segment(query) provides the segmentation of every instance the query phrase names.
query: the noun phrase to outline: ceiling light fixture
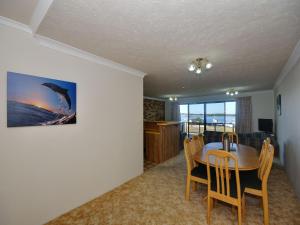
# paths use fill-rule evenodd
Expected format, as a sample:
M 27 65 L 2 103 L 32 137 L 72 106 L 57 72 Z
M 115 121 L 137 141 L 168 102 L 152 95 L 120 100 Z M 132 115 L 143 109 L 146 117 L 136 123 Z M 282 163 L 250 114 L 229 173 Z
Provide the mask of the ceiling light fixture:
M 207 70 L 211 69 L 213 65 L 211 64 L 213 63 L 209 62 L 206 58 L 198 58 L 192 62 L 189 66 L 188 69 L 190 72 L 194 72 L 198 75 Z
M 177 101 L 179 99 L 175 96 L 172 96 L 168 98 L 170 99 L 168 100 L 173 101 Z
M 239 92 L 237 90 L 231 89 L 227 91 L 226 90 L 226 95 L 235 96 L 233 95 L 238 95 Z

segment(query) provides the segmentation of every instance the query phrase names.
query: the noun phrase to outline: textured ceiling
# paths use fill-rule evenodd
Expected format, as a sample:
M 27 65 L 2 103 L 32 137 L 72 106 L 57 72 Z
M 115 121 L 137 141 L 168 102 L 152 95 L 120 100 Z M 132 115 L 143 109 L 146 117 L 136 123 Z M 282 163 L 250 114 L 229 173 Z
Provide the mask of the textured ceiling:
M 37 33 L 143 71 L 148 74 L 144 79 L 144 95 L 154 97 L 165 97 L 169 95 L 188 96 L 206 95 L 223 93 L 227 88 L 234 87 L 241 91 L 252 91 L 272 88 L 280 72 L 300 37 L 300 0 L 294 0 L 229 0 L 177 0 L 149 0 L 145 1 L 119 0 L 112 1 L 108 0 L 97 1 L 91 0 L 55 0 L 40 26 Z M 199 78 L 187 71 L 188 64 L 197 57 L 207 57 L 215 66 Z
M 0 0 L 0 15 L 17 21 L 28 25 L 30 22 L 31 17 L 38 2 L 38 0 Z

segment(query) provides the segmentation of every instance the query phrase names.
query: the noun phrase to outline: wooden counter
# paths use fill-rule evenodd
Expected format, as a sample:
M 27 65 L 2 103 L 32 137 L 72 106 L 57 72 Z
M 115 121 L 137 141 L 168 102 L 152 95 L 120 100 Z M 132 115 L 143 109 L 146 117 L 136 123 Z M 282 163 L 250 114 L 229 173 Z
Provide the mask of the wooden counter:
M 179 140 L 180 124 L 179 122 L 165 121 L 156 121 L 152 122 L 144 122 L 144 139 L 145 155 L 147 160 L 157 163 L 160 163 L 166 160 L 175 156 L 179 153 Z

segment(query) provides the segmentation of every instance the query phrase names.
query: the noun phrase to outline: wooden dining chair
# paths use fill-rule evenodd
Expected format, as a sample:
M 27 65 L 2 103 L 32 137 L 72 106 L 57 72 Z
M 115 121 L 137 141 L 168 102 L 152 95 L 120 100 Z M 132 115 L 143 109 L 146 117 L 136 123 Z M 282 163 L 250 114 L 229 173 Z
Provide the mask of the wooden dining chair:
M 227 134 L 231 143 L 234 143 L 239 144 L 239 140 L 238 135 L 234 132 L 225 132 L 223 133 L 222 134 L 222 143 L 224 139 L 225 134 L 226 135 Z
M 196 183 L 199 183 L 207 185 L 207 176 L 206 165 L 202 164 L 200 164 L 196 166 L 193 162 L 193 155 L 191 154 L 191 150 L 192 146 L 191 142 L 189 139 L 185 139 L 184 142 L 184 150 L 186 162 L 187 169 L 186 182 L 186 189 L 185 196 L 186 200 L 189 200 L 190 198 L 190 183 L 193 182 L 194 182 L 194 186 L 196 190 Z
M 273 161 L 274 155 L 274 147 L 270 143 L 268 140 L 265 140 L 262 151 L 260 157 L 260 165 L 258 170 L 257 173 L 242 173 L 240 174 L 241 178 L 241 182 L 245 187 L 245 193 L 261 197 L 262 199 L 263 210 L 264 218 L 264 225 L 269 225 L 269 218 L 268 195 L 268 191 L 267 184 Z
M 238 167 L 238 160 L 236 156 L 228 152 L 219 150 L 208 150 L 206 157 L 207 164 L 208 186 L 208 198 L 207 200 L 208 204 L 207 219 L 207 223 L 210 224 L 211 215 L 211 211 L 214 199 L 222 201 L 230 204 L 237 207 L 238 215 L 238 224 L 241 225 L 242 221 L 242 213 L 244 202 L 244 197 L 243 193 L 244 191 L 240 184 L 239 172 Z M 234 176 L 230 176 L 229 165 L 229 160 L 232 160 L 234 163 Z M 212 175 L 210 169 L 210 165 L 213 161 L 215 169 L 214 175 Z
M 267 150 L 269 146 L 269 145 L 271 142 L 270 138 L 266 138 L 263 142 L 259 158 L 259 164 L 261 164 L 261 162 L 267 152 Z
M 201 151 L 204 145 L 204 139 L 202 134 L 198 134 L 200 135 L 196 135 L 192 136 L 191 143 L 191 152 L 193 156 L 196 153 Z

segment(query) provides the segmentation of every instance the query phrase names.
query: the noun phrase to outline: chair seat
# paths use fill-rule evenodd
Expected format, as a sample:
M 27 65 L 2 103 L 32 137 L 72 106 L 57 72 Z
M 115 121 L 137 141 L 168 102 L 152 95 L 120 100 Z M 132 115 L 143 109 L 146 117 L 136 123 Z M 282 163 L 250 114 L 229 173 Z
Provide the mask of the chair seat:
M 245 187 L 254 189 L 259 190 L 263 189 L 262 188 L 262 182 L 258 177 L 258 170 L 254 170 L 250 171 L 240 171 L 240 178 L 241 184 Z
M 231 176 L 230 181 L 230 196 L 236 198 L 237 198 L 237 189 L 235 176 Z M 211 180 L 211 190 L 216 191 L 217 191 L 217 179 L 215 178 Z M 243 194 L 246 186 L 241 183 L 243 182 L 240 182 L 241 197 Z M 220 188 L 220 192 L 222 192 L 222 190 L 221 181 L 219 182 Z M 227 193 L 226 190 L 226 185 L 224 182 L 225 193 Z M 224 175 L 225 177 L 225 174 Z
M 199 164 L 198 166 L 192 169 L 191 174 L 193 176 L 198 177 L 203 179 L 207 179 L 207 166 L 203 164 Z

